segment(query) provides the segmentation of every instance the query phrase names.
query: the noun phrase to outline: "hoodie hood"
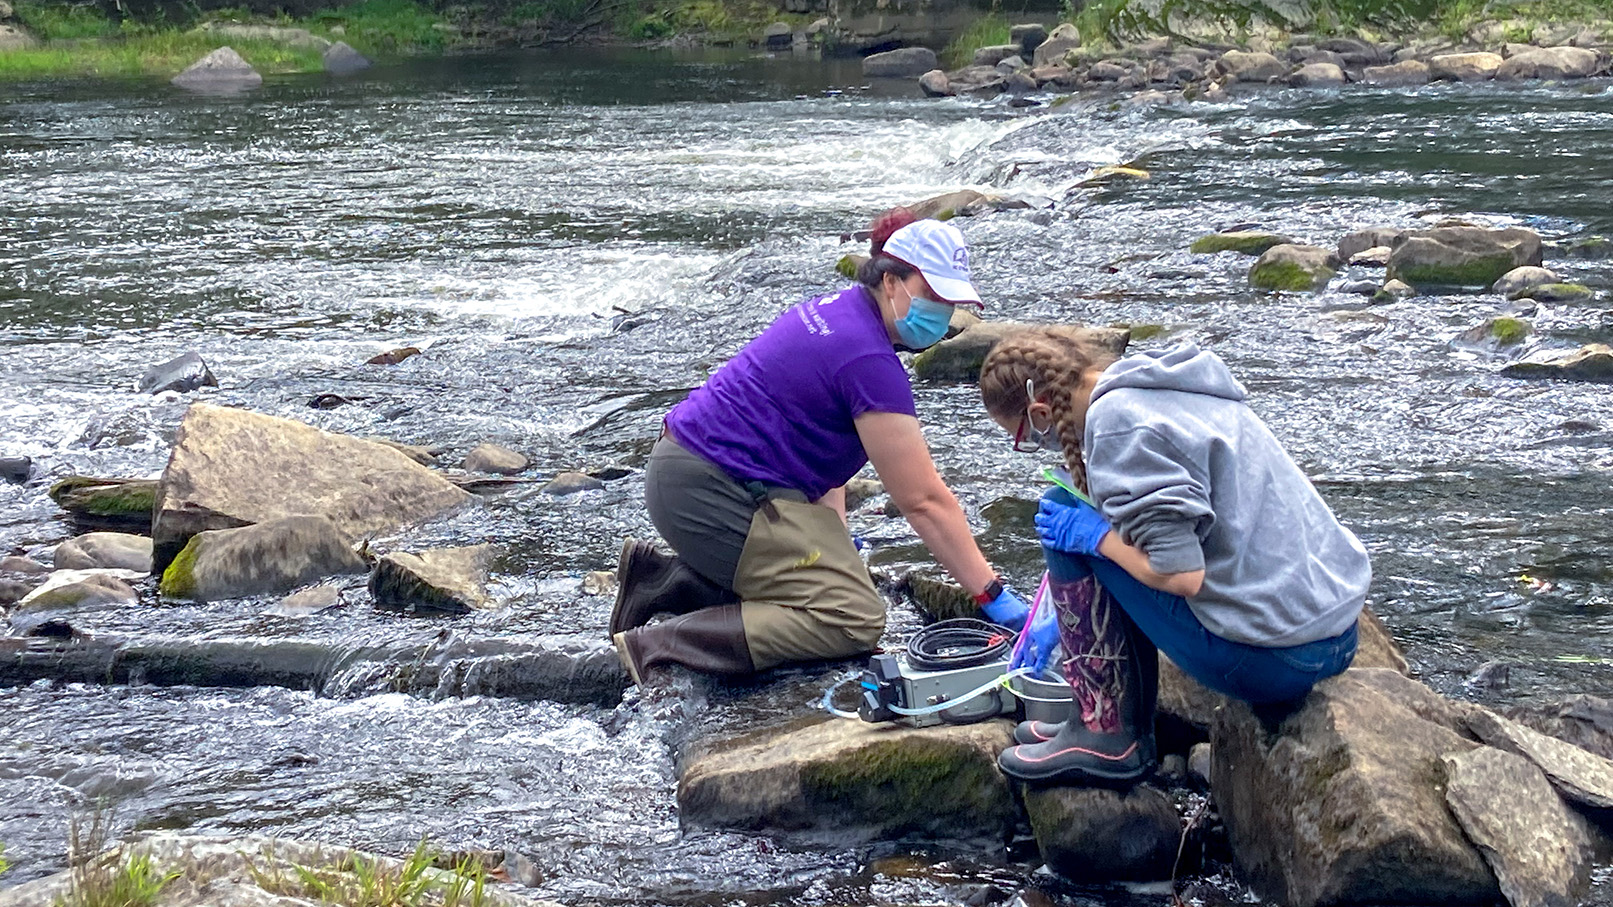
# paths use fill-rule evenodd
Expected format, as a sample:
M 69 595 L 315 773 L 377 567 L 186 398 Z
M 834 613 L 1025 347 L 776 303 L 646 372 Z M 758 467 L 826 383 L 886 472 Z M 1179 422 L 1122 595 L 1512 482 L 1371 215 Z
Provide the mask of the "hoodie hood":
M 1103 372 L 1094 389 L 1091 399 L 1094 403 L 1109 391 L 1124 388 L 1134 388 L 1179 391 L 1206 395 L 1242 402 L 1246 396 L 1245 388 L 1234 378 L 1226 364 L 1214 353 L 1202 351 L 1194 343 L 1185 342 L 1167 350 L 1142 352 L 1120 359 Z

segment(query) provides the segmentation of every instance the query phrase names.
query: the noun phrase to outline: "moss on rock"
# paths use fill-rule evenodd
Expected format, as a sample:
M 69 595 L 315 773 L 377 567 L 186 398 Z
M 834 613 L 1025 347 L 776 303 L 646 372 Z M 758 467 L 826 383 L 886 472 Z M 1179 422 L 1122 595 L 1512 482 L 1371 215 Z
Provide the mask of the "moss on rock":
M 1492 320 L 1489 326 L 1489 334 L 1497 343 L 1508 346 L 1520 343 L 1530 335 L 1531 325 L 1525 320 L 1509 316 L 1501 316 Z
M 1392 265 L 1390 276 L 1415 286 L 1490 286 L 1518 265 L 1512 254 L 1504 252 L 1491 255 L 1476 256 L 1466 261 L 1446 263 L 1419 262 Z
M 1215 233 L 1200 237 L 1191 244 L 1190 251 L 1195 254 L 1212 254 L 1227 251 L 1253 256 L 1258 256 L 1275 246 L 1292 243 L 1292 239 L 1278 234 L 1249 231 L 1236 231 L 1234 232 Z
M 159 591 L 163 596 L 182 599 L 190 599 L 194 597 L 196 587 L 195 568 L 200 549 L 204 542 L 199 534 L 189 541 L 163 572 L 159 585 Z
M 1295 262 L 1277 261 L 1257 266 L 1250 273 L 1250 284 L 1258 289 L 1280 291 L 1300 292 L 1312 290 L 1318 281 L 1316 276 Z
M 1576 302 L 1591 299 L 1596 294 L 1588 287 L 1580 284 L 1566 283 L 1550 283 L 1527 288 L 1514 294 L 1509 298 L 1516 299 L 1526 298 L 1548 303 Z
M 62 508 L 76 514 L 107 518 L 142 518 L 148 522 L 155 507 L 157 484 L 156 480 L 106 479 L 82 476 L 69 476 L 52 486 L 47 494 Z
M 862 813 L 891 833 L 937 830 L 937 804 L 945 804 L 949 813 L 978 815 L 983 818 L 1005 813 L 1005 781 L 995 767 L 975 747 L 942 736 L 911 736 L 876 743 L 845 754 L 844 758 L 801 766 L 802 791 L 809 802 L 830 803 Z

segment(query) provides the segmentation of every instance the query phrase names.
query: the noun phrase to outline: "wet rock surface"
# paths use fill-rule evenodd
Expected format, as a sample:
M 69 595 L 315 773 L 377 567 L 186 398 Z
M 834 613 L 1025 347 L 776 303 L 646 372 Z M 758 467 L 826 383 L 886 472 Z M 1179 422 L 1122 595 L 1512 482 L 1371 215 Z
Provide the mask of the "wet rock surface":
M 1332 251 L 1316 246 L 1296 244 L 1282 244 L 1267 249 L 1250 269 L 1249 278 L 1251 286 L 1265 290 L 1300 292 L 1315 290 L 1325 285 L 1336 272 L 1337 260 Z
M 218 382 L 200 355 L 190 352 L 169 361 L 154 366 L 143 374 L 137 383 L 137 389 L 142 392 L 155 394 L 167 391 L 188 392 L 203 387 L 218 387 Z
M 70 540 L 57 547 L 53 555 L 55 566 L 59 569 L 119 568 L 144 573 L 151 573 L 152 561 L 151 557 L 152 545 L 150 537 L 119 533 L 89 533 Z
M 160 586 L 162 595 L 205 602 L 263 594 L 283 593 L 327 576 L 364 572 L 366 564 L 353 548 L 350 540 L 332 520 L 313 516 L 292 516 L 232 529 L 212 530 L 196 534 L 164 570 Z
M 1027 788 L 1024 792 L 1025 806 L 1042 855 L 1048 866 L 1063 877 L 1080 882 L 1100 882 L 1120 880 L 1150 881 L 1170 878 L 1181 840 L 1181 821 L 1171 800 L 1156 788 L 1145 784 L 1123 791 L 1076 787 Z
M 1576 350 L 1551 349 L 1538 351 L 1504 368 L 1502 374 L 1511 377 L 1538 379 L 1561 379 L 1600 382 L 1613 382 L 1613 348 L 1605 344 L 1589 344 Z
M 181 424 L 162 481 L 152 525 L 155 568 L 163 570 L 193 534 L 207 530 L 232 528 L 290 516 L 321 516 L 331 521 L 338 532 L 349 538 L 395 529 L 464 506 L 472 497 L 399 452 L 373 442 L 327 432 L 291 420 L 204 404 L 193 404 Z M 297 481 L 287 484 L 279 476 L 296 475 Z
M 930 347 L 913 359 L 913 371 L 917 378 L 936 381 L 976 381 L 987 354 L 1004 338 L 1019 330 L 1040 326 L 1023 323 L 987 321 L 971 327 L 954 337 Z M 1070 325 L 1079 330 L 1095 344 L 1118 355 L 1124 350 L 1129 340 L 1129 333 L 1122 329 Z
M 377 562 L 369 580 L 369 592 L 378 607 L 417 613 L 461 614 L 488 607 L 491 603 L 487 594 L 486 585 L 492 550 L 490 546 L 479 545 L 411 553 L 393 553 L 382 556 Z
M 954 727 L 910 728 L 834 718 L 794 730 L 770 733 L 703 756 L 683 771 L 678 788 L 679 807 L 685 821 L 709 826 L 868 839 L 914 834 L 946 839 L 999 838 L 1012 826 L 1017 811 L 1007 781 L 996 767 L 996 755 L 1011 743 L 1011 726 L 1002 720 Z

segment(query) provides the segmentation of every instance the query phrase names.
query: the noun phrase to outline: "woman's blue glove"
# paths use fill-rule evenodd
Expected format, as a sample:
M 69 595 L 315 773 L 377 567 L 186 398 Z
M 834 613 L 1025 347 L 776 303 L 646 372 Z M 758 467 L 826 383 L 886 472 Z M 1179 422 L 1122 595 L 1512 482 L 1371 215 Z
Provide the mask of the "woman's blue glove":
M 1072 506 L 1043 498 L 1034 521 L 1042 544 L 1049 549 L 1088 556 L 1096 556 L 1099 543 L 1112 529 L 1106 519 L 1091 506 L 1078 500 Z
M 982 606 L 982 610 L 990 622 L 1009 628 L 1017 633 L 1022 628 L 1029 613 L 1029 607 L 1025 601 L 1011 589 L 1004 586 L 1001 592 L 990 602 Z
M 1045 600 L 1029 627 L 1022 631 L 1023 639 L 1009 665 L 1010 672 L 1025 666 L 1031 668 L 1033 675 L 1040 674 L 1046 666 L 1052 651 L 1059 643 L 1057 616 L 1051 602 Z

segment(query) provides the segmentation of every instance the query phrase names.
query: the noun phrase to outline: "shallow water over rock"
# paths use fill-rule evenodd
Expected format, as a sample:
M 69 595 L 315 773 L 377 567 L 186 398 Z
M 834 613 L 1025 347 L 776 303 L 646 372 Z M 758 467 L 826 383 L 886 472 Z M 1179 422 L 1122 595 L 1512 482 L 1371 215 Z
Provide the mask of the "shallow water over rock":
M 480 506 L 376 547 L 397 551 L 492 542 L 495 611 L 429 621 L 373 611 L 358 587 L 314 615 L 273 614 L 276 597 L 199 605 L 162 602 L 148 583 L 138 606 L 73 615 L 72 627 L 93 635 L 319 645 L 333 651 L 426 644 L 444 628 L 467 645 L 603 639 L 610 597 L 582 593 L 586 573 L 613 567 L 622 535 L 651 535 L 637 473 L 662 413 L 791 302 L 839 284 L 833 262 L 860 247 L 838 240 L 887 206 L 966 188 L 1033 199 L 1038 206 L 962 219 L 990 318 L 1149 326 L 1139 348 L 1191 338 L 1224 356 L 1252 391 L 1254 405 L 1374 554 L 1372 605 L 1437 690 L 1502 705 L 1613 691 L 1612 399 L 1605 384 L 1516 381 L 1497 374 L 1506 361 L 1450 343 L 1509 304 L 1497 294 L 1415 297 L 1374 305 L 1340 289 L 1277 296 L 1248 289 L 1249 257 L 1188 253 L 1202 234 L 1239 224 L 1327 247 L 1357 228 L 1426 226 L 1450 216 L 1532 228 L 1553 241 L 1613 233 L 1613 118 L 1608 84 L 1243 91 L 1224 104 L 1113 110 L 1106 99 L 1079 99 L 1049 112 L 975 101 L 923 101 L 908 82 L 865 90 L 856 64 L 590 54 L 476 57 L 371 71 L 351 82 L 282 78 L 245 97 L 193 97 L 159 85 L 21 86 L 0 105 L 0 457 L 31 456 L 33 480 L 0 487 L 0 548 L 39 556 L 76 533 L 44 492 L 68 474 L 156 477 L 188 401 L 200 399 L 436 449 L 450 467 L 484 441 L 525 454 L 533 481 L 483 495 Z M 541 868 L 540 896 L 650 904 L 785 903 L 806 905 L 951 901 L 1024 880 L 1018 851 L 920 854 L 899 843 L 837 849 L 679 827 L 674 772 L 719 737 L 801 717 L 840 671 L 831 666 L 737 687 L 681 679 L 614 705 L 481 695 L 473 684 L 394 694 L 386 670 L 328 674 L 307 690 L 34 684 L 0 692 L 0 836 L 17 882 L 60 868 L 68 807 L 115 799 L 123 826 L 278 834 L 404 854 L 419 840 L 523 852 Z M 968 386 L 919 384 L 918 397 L 940 468 L 973 517 L 989 555 L 1023 587 L 1038 569 L 1028 517 L 1040 462 L 1011 453 Z M 1538 306 L 1528 349 L 1608 341 L 1613 264 L 1547 255 L 1548 268 L 1597 292 L 1593 300 Z M 878 500 L 852 519 L 882 569 L 926 561 L 905 523 L 882 516 Z M 194 350 L 219 382 L 189 394 L 136 392 L 146 369 Z M 544 494 L 541 479 L 610 465 L 629 471 L 573 496 Z M 1151 177 L 1070 189 L 1098 167 L 1132 161 Z M 903 638 L 919 618 L 898 606 L 889 638 Z M 389 366 L 365 361 L 403 346 L 423 351 Z

